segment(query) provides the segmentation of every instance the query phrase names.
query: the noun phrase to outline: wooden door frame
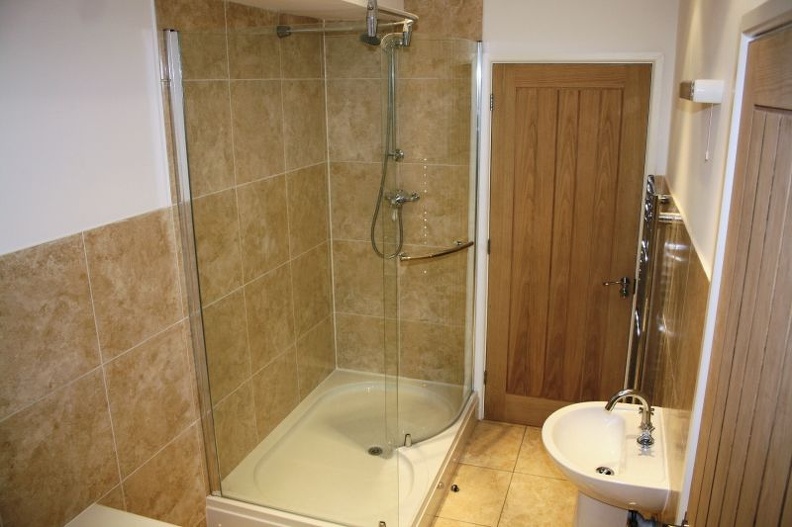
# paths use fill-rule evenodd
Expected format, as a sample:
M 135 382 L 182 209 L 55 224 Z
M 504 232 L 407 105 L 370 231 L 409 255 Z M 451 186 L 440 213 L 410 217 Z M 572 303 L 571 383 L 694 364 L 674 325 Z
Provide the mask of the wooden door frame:
M 667 152 L 667 145 L 663 138 L 669 133 L 662 120 L 662 108 L 669 75 L 673 78 L 673 67 L 666 71 L 663 53 L 570 54 L 557 57 L 547 57 L 540 60 L 515 56 L 513 52 L 486 52 L 483 59 L 482 90 L 483 97 L 487 100 L 493 89 L 492 74 L 493 64 L 504 63 L 537 64 L 650 64 L 652 69 L 644 171 L 644 178 L 653 173 L 657 173 L 660 163 L 664 163 Z M 488 298 L 488 253 L 485 241 L 489 239 L 491 145 L 492 129 L 492 114 L 486 105 L 482 109 L 480 134 L 481 140 L 478 187 L 479 205 L 476 229 L 477 244 L 476 259 L 476 271 L 475 348 L 485 353 L 474 353 L 474 366 L 473 389 L 482 396 L 479 401 L 478 418 L 482 420 L 484 413 L 484 374 L 486 367 L 487 308 Z M 639 240 L 636 238 L 636 274 L 637 270 L 637 252 Z
M 715 336 L 717 314 L 721 293 L 729 223 L 730 218 L 743 105 L 743 93 L 748 55 L 748 47 L 751 42 L 781 27 L 792 23 L 792 9 L 789 9 L 787 0 L 771 0 L 742 15 L 740 32 L 740 47 L 738 55 L 737 73 L 731 112 L 731 121 L 726 158 L 725 173 L 716 247 L 711 278 L 711 285 L 704 331 L 700 364 L 684 462 L 683 483 L 676 512 L 676 522 L 681 523 L 688 509 L 704 407 L 704 401 L 708 385 L 711 358 Z

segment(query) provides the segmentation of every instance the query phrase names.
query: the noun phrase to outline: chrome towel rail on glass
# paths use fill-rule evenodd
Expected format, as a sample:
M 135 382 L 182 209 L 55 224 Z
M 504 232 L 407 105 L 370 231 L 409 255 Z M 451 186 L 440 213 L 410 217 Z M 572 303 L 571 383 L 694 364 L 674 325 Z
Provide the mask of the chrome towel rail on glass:
M 463 242 L 458 240 L 453 247 L 446 248 L 434 253 L 427 254 L 423 255 L 411 256 L 403 252 L 398 255 L 399 261 L 410 261 L 430 259 L 447 255 L 461 251 L 474 245 L 474 241 Z

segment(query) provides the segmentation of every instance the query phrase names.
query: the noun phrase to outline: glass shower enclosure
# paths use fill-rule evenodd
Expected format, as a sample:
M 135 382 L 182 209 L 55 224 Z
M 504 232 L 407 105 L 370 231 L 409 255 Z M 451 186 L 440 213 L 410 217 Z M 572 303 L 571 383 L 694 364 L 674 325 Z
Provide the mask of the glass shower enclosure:
M 218 2 L 209 13 L 157 5 L 167 53 L 172 160 L 176 174 L 184 247 L 184 264 L 212 493 L 340 525 L 409 525 L 415 520 L 402 504 L 423 499 L 419 447 L 454 423 L 471 394 L 473 284 L 478 88 L 478 47 L 474 42 L 423 35 L 397 17 L 382 18 L 376 39 L 361 38 L 361 21 L 339 23 L 289 15 L 231 2 Z

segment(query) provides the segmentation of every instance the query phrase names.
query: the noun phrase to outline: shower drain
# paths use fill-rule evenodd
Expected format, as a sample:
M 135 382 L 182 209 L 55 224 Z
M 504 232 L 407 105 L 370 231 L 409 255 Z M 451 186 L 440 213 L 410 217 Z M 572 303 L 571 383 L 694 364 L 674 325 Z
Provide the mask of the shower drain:
M 382 447 L 376 445 L 374 446 L 369 447 L 367 451 L 369 455 L 375 456 L 379 456 L 382 455 L 383 451 Z
M 597 473 L 609 476 L 611 476 L 615 474 L 614 470 L 608 467 L 602 466 L 601 466 L 596 469 Z

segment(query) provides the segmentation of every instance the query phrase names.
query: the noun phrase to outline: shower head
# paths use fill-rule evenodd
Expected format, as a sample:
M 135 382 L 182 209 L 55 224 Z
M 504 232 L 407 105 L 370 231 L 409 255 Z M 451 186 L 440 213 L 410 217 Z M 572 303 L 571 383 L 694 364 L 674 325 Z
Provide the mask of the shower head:
M 380 46 L 381 40 L 377 35 L 371 36 L 365 33 L 361 34 L 359 38 L 361 42 L 374 46 Z

